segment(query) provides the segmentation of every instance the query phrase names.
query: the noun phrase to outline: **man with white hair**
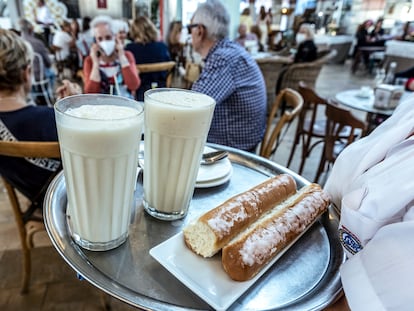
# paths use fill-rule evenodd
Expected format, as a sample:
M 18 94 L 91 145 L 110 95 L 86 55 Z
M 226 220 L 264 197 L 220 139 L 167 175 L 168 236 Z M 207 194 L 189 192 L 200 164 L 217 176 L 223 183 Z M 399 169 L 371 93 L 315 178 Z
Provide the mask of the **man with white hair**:
M 85 93 L 98 93 L 115 94 L 128 97 L 133 98 L 136 91 L 140 85 L 140 79 L 138 75 L 133 54 L 124 50 L 124 46 L 117 36 L 113 24 L 113 20 L 108 16 L 97 16 L 91 22 L 91 28 L 96 42 L 91 47 L 89 56 L 85 58 L 83 67 L 84 83 L 84 89 Z
M 216 106 L 210 130 L 208 136 L 208 142 L 225 145 L 248 151 L 254 152 L 257 146 L 262 139 L 265 130 L 266 118 L 266 93 L 264 80 L 260 70 L 256 63 L 244 49 L 239 44 L 228 39 L 230 18 L 224 6 L 218 0 L 209 0 L 199 5 L 195 12 L 188 30 L 192 37 L 192 45 L 195 51 L 201 55 L 205 63 L 203 70 L 198 80 L 194 82 L 192 89 L 213 97 L 216 101 Z

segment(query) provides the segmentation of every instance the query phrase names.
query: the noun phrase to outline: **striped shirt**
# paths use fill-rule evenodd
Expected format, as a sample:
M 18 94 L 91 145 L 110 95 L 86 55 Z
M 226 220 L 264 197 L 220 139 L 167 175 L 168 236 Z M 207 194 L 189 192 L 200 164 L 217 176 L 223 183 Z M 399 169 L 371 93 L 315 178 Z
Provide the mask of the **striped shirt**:
M 222 39 L 212 48 L 205 59 L 205 65 L 199 79 L 193 84 L 192 89 L 210 96 L 216 100 L 215 110 L 207 141 L 244 150 L 251 150 L 262 140 L 266 123 L 266 93 L 264 80 L 261 72 L 256 63 L 240 45 L 227 39 Z

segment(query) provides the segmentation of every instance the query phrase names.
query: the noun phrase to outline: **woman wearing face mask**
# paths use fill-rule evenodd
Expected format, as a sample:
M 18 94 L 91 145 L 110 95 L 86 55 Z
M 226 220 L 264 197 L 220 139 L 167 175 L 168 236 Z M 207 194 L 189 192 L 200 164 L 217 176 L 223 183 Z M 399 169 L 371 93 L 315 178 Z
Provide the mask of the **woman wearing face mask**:
M 116 36 L 113 27 L 112 18 L 105 16 L 98 16 L 93 19 L 91 23 L 91 27 L 95 38 L 95 42 L 91 47 L 89 56 L 85 59 L 83 68 L 84 82 L 84 89 L 85 93 L 99 93 L 120 95 L 133 98 L 135 92 L 141 84 L 135 64 L 135 60 L 133 54 L 124 50 L 123 44 Z
M 314 42 L 314 32 L 312 24 L 302 24 L 300 27 L 298 32 L 296 36 L 296 43 L 298 47 L 294 59 L 294 63 L 306 62 L 310 62 L 316 60 L 317 56 L 317 48 Z

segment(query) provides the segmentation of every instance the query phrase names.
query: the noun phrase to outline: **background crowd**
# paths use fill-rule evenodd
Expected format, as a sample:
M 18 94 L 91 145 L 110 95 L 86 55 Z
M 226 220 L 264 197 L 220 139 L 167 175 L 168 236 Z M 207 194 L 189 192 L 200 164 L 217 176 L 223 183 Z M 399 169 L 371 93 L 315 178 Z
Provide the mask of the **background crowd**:
M 42 56 L 45 76 L 55 84 L 56 76 L 50 54 L 54 54 L 56 63 L 71 70 L 73 80 L 77 78 L 78 71 L 82 71 L 82 82 L 64 80 L 53 86 L 58 98 L 81 93 L 103 93 L 130 97 L 143 102 L 146 89 L 166 86 L 166 72 L 140 73 L 135 65 L 175 60 L 178 67 L 186 67 L 188 47 L 202 59 L 202 70 L 191 86 L 192 90 L 207 94 L 216 100 L 216 107 L 207 141 L 255 153 L 265 133 L 267 106 L 265 82 L 257 63 L 246 49 L 246 42 L 255 41 L 260 51 L 267 43 L 271 12 L 261 8 L 256 22 L 251 19 L 248 10 L 241 14 L 239 36 L 236 40 L 229 40 L 230 16 L 220 1 L 210 0 L 199 5 L 186 29 L 181 22 L 172 22 L 166 41 L 161 40 L 157 29 L 148 17 L 141 16 L 129 23 L 123 20 L 115 20 L 107 16 L 84 17 L 81 25 L 75 20 L 62 22 L 60 30 L 51 37 L 50 30 L 51 21 L 41 0 L 35 20 L 43 25 L 44 31 L 41 38 L 36 38 L 31 24 L 26 20 L 21 20 L 21 34 L 6 30 L 0 31 L 0 139 L 13 141 L 24 140 L 57 141 L 53 107 L 31 105 L 28 99 L 32 89 L 32 75 L 39 75 L 39 65 L 33 62 L 35 52 Z M 372 291 L 388 293 L 383 300 L 368 292 L 377 305 L 387 305 L 393 294 L 401 304 L 407 305 L 411 299 L 407 293 L 414 278 L 411 262 L 414 256 L 413 244 L 407 245 L 413 226 L 412 198 L 407 193 L 412 182 L 411 166 L 413 135 L 411 102 L 401 106 L 394 115 L 368 137 L 353 145 L 338 158 L 326 187 L 334 202 L 345 211 L 341 224 L 342 230 L 349 230 L 360 239 L 360 247 L 354 252 L 347 252 L 351 259 L 344 265 L 342 276 L 346 292 L 354 306 L 364 306 L 367 302 L 355 298 L 360 279 L 352 270 L 361 271 L 369 270 L 361 261 L 375 262 L 385 269 L 369 271 L 365 276 L 364 285 L 376 278 L 382 282 L 379 287 L 373 280 Z M 36 199 L 50 175 L 60 169 L 60 161 L 53 159 L 40 163 L 23 160 L 1 159 L 0 174 L 30 198 Z M 317 58 L 317 48 L 314 41 L 314 26 L 303 22 L 296 31 L 295 46 L 290 55 L 294 63 L 311 62 Z M 365 46 L 383 46 L 387 39 L 382 28 L 382 18 L 375 23 L 369 20 L 361 24 L 356 33 L 357 48 Z M 378 256 L 378 243 L 401 255 L 394 258 L 396 266 L 384 268 L 383 256 Z M 390 273 L 401 279 L 403 289 L 394 282 L 388 282 Z M 399 200 L 390 200 L 386 195 L 393 196 L 397 193 Z M 183 29 L 188 31 L 188 37 L 183 40 Z M 387 237 L 396 238 L 393 246 Z M 375 147 L 378 152 L 374 154 L 368 152 Z M 386 181 L 393 177 L 391 187 Z M 347 185 L 344 180 L 356 182 Z M 350 169 L 350 162 L 356 168 Z M 388 209 L 392 201 L 393 209 Z M 361 161 L 354 160 L 361 156 Z

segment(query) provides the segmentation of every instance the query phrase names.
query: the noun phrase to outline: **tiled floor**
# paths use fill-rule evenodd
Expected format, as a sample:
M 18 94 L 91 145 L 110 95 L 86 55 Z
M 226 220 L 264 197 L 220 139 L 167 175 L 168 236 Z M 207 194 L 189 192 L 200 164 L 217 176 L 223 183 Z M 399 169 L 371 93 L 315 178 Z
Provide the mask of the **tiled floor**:
M 3 185 L 0 183 L 0 310 L 9 311 L 22 310 L 26 311 L 33 310 L 82 310 L 86 311 L 99 310 L 104 310 L 103 293 L 87 282 L 78 280 L 75 273 L 61 258 L 51 245 L 46 233 L 39 234 L 35 240 L 37 247 L 33 252 L 32 261 L 33 270 L 29 294 L 23 296 L 19 294 L 21 277 L 21 256 L 18 235 Z M 326 65 L 322 71 L 316 87 L 319 94 L 326 97 L 332 96 L 339 91 L 352 88 L 358 88 L 362 85 L 371 85 L 373 77 L 360 73 L 351 76 L 348 62 L 344 65 Z M 277 151 L 273 160 L 283 165 L 286 164 L 292 142 L 295 127 L 291 126 L 281 145 Z M 308 161 L 302 176 L 312 181 L 316 172 L 321 150 L 316 149 Z M 113 310 L 133 310 L 133 308 L 119 301 L 106 297 L 110 302 Z M 298 166 L 296 155 L 291 169 L 296 170 Z

